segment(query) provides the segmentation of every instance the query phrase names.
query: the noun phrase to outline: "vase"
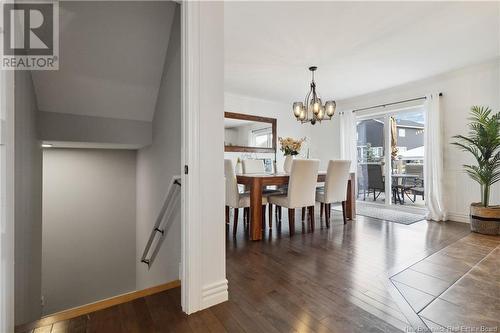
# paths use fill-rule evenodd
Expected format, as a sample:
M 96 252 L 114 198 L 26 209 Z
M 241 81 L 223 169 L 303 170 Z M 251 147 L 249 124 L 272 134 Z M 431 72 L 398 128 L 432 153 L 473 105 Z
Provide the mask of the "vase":
M 294 157 L 291 155 L 286 155 L 283 167 L 285 173 L 290 173 Z

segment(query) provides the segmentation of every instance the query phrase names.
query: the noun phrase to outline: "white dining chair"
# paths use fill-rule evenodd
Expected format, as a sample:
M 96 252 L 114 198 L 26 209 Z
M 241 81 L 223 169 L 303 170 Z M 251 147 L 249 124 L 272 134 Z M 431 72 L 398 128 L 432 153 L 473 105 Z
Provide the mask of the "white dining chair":
M 288 193 L 285 195 L 279 195 L 271 196 L 268 198 L 270 206 L 273 204 L 279 207 L 283 207 L 288 208 L 288 213 L 290 236 L 292 236 L 295 232 L 295 209 L 298 208 L 307 207 L 309 211 L 309 221 L 311 230 L 314 230 L 314 216 L 315 194 L 318 174 L 319 160 L 304 160 L 298 159 L 293 161 L 291 169 L 288 187 Z
M 261 174 L 266 173 L 264 161 L 261 159 L 243 159 L 242 161 L 242 165 L 243 173 L 246 174 Z
M 331 204 L 341 202 L 342 206 L 343 218 L 344 224 L 346 224 L 346 211 L 347 189 L 350 172 L 351 161 L 347 160 L 329 160 L 327 172 L 325 179 L 325 184 L 324 188 L 316 191 L 316 201 L 320 202 L 320 209 L 321 213 L 325 208 L 325 218 L 327 227 L 331 226 L 330 223 Z
M 224 159 L 225 185 L 225 194 L 226 216 L 226 224 L 229 224 L 229 216 L 230 208 L 234 209 L 234 215 L 233 236 L 235 236 L 237 231 L 238 218 L 239 214 L 239 208 L 246 208 L 250 207 L 250 197 L 248 193 L 239 193 L 238 186 L 233 164 L 230 159 Z M 265 206 L 268 201 L 267 197 L 262 197 L 263 213 L 262 215 L 263 223 L 265 223 Z M 248 213 L 246 218 L 249 218 Z

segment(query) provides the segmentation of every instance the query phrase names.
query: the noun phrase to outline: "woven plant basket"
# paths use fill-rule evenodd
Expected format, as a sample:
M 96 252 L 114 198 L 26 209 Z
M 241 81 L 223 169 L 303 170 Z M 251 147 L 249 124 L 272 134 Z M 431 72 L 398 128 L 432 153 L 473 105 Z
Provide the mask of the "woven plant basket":
M 478 203 L 472 203 L 470 207 L 470 214 L 471 230 L 478 233 L 492 235 L 500 235 L 500 206 L 493 206 L 485 207 Z

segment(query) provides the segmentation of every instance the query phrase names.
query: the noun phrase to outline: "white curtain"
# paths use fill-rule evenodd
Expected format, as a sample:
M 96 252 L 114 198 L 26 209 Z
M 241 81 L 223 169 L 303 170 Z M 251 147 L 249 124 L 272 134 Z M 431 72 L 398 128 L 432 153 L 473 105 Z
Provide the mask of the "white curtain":
M 424 195 L 428 212 L 426 217 L 428 220 L 443 221 L 447 219 L 447 213 L 444 201 L 443 192 L 443 149 L 444 141 L 442 135 L 443 133 L 441 121 L 440 102 L 439 93 L 426 95 L 425 110 L 425 125 L 424 154 L 425 158 L 424 169 Z
M 356 125 L 355 116 L 352 111 L 347 111 L 339 113 L 340 125 L 340 140 L 341 148 L 340 153 L 341 159 L 347 160 L 351 160 L 351 172 L 356 172 L 357 159 L 356 144 Z

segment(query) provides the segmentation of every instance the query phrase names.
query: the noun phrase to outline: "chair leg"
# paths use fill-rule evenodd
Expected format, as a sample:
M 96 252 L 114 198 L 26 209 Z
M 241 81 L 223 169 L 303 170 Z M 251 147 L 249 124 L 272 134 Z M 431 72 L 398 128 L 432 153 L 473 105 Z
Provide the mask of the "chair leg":
M 262 230 L 265 230 L 266 226 L 266 206 L 264 205 L 262 205 Z
M 273 206 L 270 202 L 268 205 L 269 212 L 268 210 L 268 216 L 269 222 L 268 220 L 269 228 L 270 229 L 272 229 L 272 223 L 273 213 L 272 215 Z
M 245 228 L 247 228 L 249 224 L 249 209 L 250 211 L 249 207 L 245 207 L 244 209 L 243 207 L 243 224 Z
M 293 236 L 295 233 L 295 209 L 289 207 L 288 212 L 289 228 L 290 236 Z
M 323 218 L 324 207 L 324 203 L 320 203 L 320 220 L 324 219 Z
M 329 207 L 330 209 L 330 204 L 324 204 L 325 215 L 326 225 L 328 229 L 330 226 L 330 212 Z
M 329 203 L 328 206 L 328 215 L 330 221 L 331 218 L 331 203 Z
M 309 212 L 308 212 L 310 223 L 310 227 L 311 231 L 314 231 L 315 226 L 314 225 L 315 220 L 314 211 L 315 207 L 314 206 L 310 206 L 309 208 L 308 206 Z
M 346 218 L 346 201 L 342 201 L 342 205 L 343 221 L 345 225 L 347 223 Z
M 306 220 L 305 219 L 306 208 L 304 207 L 302 207 L 302 213 L 301 218 L 302 216 L 302 221 Z
M 278 210 L 278 215 L 279 221 L 281 224 L 282 218 L 282 207 L 280 206 L 276 206 L 277 212 Z
M 230 223 L 230 207 L 226 205 L 225 208 L 225 223 L 228 224 Z
M 233 236 L 235 237 L 237 232 L 237 228 L 238 220 L 239 210 L 238 208 L 234 208 L 234 217 L 233 232 Z

